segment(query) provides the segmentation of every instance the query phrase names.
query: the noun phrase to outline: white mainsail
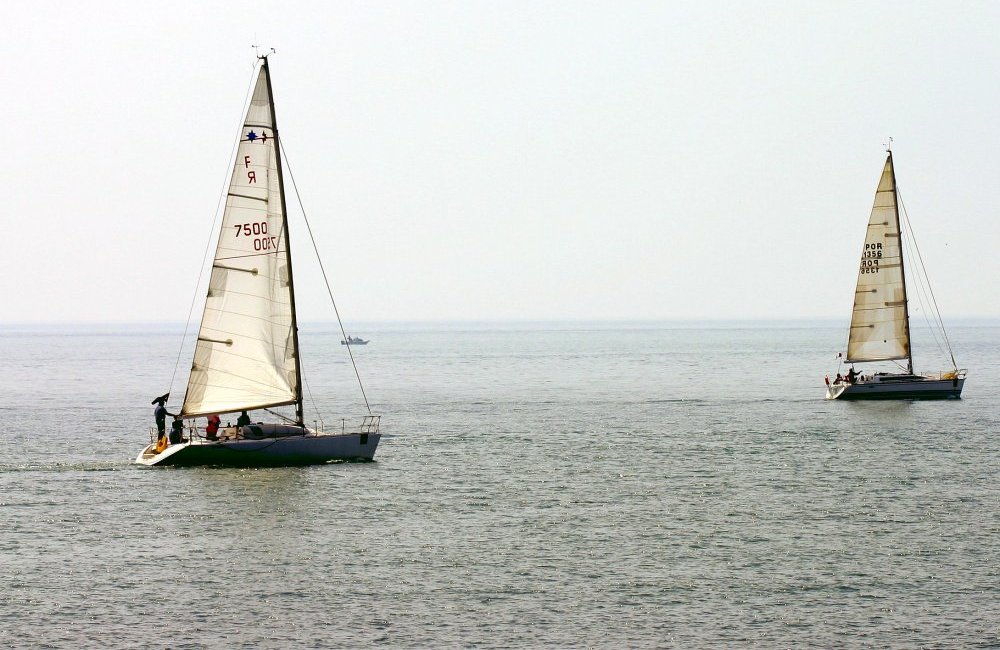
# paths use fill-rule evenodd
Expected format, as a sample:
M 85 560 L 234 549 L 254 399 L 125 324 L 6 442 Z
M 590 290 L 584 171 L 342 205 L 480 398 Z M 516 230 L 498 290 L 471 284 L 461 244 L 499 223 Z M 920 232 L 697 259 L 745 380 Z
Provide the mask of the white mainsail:
M 280 164 L 266 61 L 260 69 L 243 128 L 231 180 L 188 386 L 181 413 L 188 417 L 216 413 L 222 413 L 295 403 L 298 397 L 299 383 L 290 260 L 287 245 L 287 229 L 279 168 Z
M 848 343 L 847 360 L 851 362 L 904 359 L 910 358 L 910 347 L 905 282 L 903 272 L 899 221 L 894 171 L 890 151 L 877 189 L 862 253 Z

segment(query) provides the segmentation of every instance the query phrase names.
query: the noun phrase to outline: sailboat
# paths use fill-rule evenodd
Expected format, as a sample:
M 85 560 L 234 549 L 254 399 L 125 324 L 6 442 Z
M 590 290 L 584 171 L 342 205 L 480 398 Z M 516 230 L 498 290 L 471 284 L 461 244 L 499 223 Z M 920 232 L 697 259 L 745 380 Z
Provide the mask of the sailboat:
M 900 204 L 890 146 L 877 189 L 861 257 L 846 356 L 851 368 L 844 378 L 838 372 L 835 380 L 826 379 L 826 399 L 933 399 L 960 398 L 967 370 L 958 369 L 939 315 L 937 319 L 953 365 L 952 369 L 935 373 L 916 374 L 913 368 L 907 288 L 899 210 Z M 906 365 L 902 372 L 857 372 L 853 364 L 863 362 L 904 361 Z
M 323 463 L 333 460 L 372 459 L 380 439 L 378 415 L 366 414 L 357 429 L 327 432 L 304 425 L 303 388 L 293 275 L 280 147 L 267 56 L 260 56 L 256 81 L 239 140 L 187 388 L 171 440 L 151 429 L 151 443 L 138 454 L 135 462 L 146 466 L 183 465 L 275 466 Z M 282 422 L 255 422 L 252 413 L 284 406 L 294 406 L 295 416 Z M 226 414 L 241 414 L 233 426 L 233 415 L 225 427 L 220 424 Z M 209 426 L 204 429 L 196 425 L 196 418 L 209 417 Z M 154 400 L 164 404 L 169 395 Z

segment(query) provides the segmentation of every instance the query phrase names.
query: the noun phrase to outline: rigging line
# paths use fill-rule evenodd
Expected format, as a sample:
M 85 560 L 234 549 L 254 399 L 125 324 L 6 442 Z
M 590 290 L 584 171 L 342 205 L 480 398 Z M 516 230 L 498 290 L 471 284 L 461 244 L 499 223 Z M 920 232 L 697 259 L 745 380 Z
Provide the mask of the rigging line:
M 331 286 L 325 271 L 321 257 L 295 180 L 283 140 L 279 139 L 277 143 L 284 155 L 284 162 L 288 170 L 290 179 L 306 225 L 322 275 L 342 333 L 346 342 L 347 336 L 333 295 Z M 349 342 L 346 346 L 369 416 L 372 413 L 356 363 Z
M 937 323 L 930 320 L 933 311 L 930 300 L 927 294 L 926 281 L 917 274 L 912 274 L 911 277 L 914 281 L 911 286 L 919 306 L 920 315 L 924 321 L 935 345 L 937 352 L 945 359 L 948 355 L 944 348 L 943 343 L 938 335 L 938 328 Z M 906 254 L 912 259 L 917 259 L 917 255 L 909 241 L 909 233 L 905 242 Z M 910 310 L 911 318 L 915 318 L 914 311 Z M 913 275 L 919 276 L 913 279 Z
M 930 307 L 931 302 L 928 294 L 928 279 L 921 274 L 916 274 L 914 285 L 921 310 L 921 315 L 929 330 L 937 350 L 943 357 L 948 355 L 937 332 L 937 323 L 932 323 L 928 315 L 932 310 Z M 909 227 L 909 224 L 904 217 L 903 225 L 907 226 L 906 231 L 907 235 L 903 240 L 903 244 L 906 249 L 906 254 L 912 259 L 917 259 L 917 255 L 912 242 L 915 240 Z
M 322 415 L 319 410 L 316 402 L 311 391 L 311 389 L 306 378 L 305 367 L 300 358 L 299 379 L 304 387 L 308 395 L 310 404 L 315 412 L 318 421 L 322 424 Z M 301 425 L 305 426 L 304 421 Z
M 261 410 L 263 410 L 286 422 L 291 423 L 296 423 L 296 420 L 294 418 L 290 418 L 281 413 L 275 411 L 269 408 L 265 408 Z
M 223 196 L 229 192 L 229 184 L 224 181 L 222 185 L 224 189 L 220 192 L 214 217 L 204 252 L 195 291 L 193 295 L 186 322 L 170 382 L 168 393 L 172 392 L 176 374 L 187 337 L 191 322 L 191 318 L 198 296 L 198 289 L 203 277 L 207 258 L 218 221 L 222 212 L 222 206 Z M 242 124 L 246 114 L 246 108 L 249 102 L 255 83 L 253 72 L 256 72 L 256 63 L 252 71 L 250 81 L 241 110 L 240 125 L 239 130 L 242 134 Z M 227 179 L 231 174 L 231 170 L 240 139 L 238 137 L 227 160 L 226 173 Z
M 305 388 L 309 398 L 309 400 L 320 424 L 319 429 L 322 430 L 325 428 L 323 424 L 322 414 L 319 410 L 308 383 L 306 380 L 304 370 L 300 370 L 300 378 Z
M 897 185 L 897 193 L 900 205 L 903 209 L 904 218 L 911 235 L 910 239 L 912 240 L 922 272 L 926 280 L 927 286 L 934 308 L 938 324 L 941 328 L 941 332 L 945 342 L 954 367 L 958 367 L 954 357 L 953 351 L 943 322 L 929 278 L 927 274 L 923 259 L 918 246 L 914 232 Z
M 912 295 L 917 305 L 914 310 L 910 310 L 911 320 L 916 318 L 917 311 L 930 331 L 938 350 L 944 354 L 943 349 L 936 332 L 937 326 L 930 319 L 933 311 L 927 291 L 926 280 L 921 273 L 914 272 L 909 275 L 911 282 L 908 286 L 911 290 L 908 295 Z M 902 215 L 900 222 L 900 232 L 905 235 L 900 238 L 900 244 L 901 252 L 905 253 L 908 259 L 917 260 L 917 254 L 913 247 L 913 237 L 905 217 L 905 213 L 901 207 Z

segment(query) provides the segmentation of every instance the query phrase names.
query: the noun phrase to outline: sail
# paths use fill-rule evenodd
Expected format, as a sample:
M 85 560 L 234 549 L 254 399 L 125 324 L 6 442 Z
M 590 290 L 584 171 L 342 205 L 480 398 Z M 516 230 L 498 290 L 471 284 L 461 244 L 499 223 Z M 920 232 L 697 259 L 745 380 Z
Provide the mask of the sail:
M 887 158 L 874 201 L 861 258 L 848 345 L 847 358 L 850 362 L 903 359 L 910 356 L 905 285 L 903 272 L 899 222 L 894 173 L 891 152 Z
M 290 279 L 291 273 L 275 128 L 266 61 L 260 70 L 242 131 L 229 188 L 190 377 L 182 409 L 184 417 L 229 412 L 295 403 L 298 395 L 297 346 Z

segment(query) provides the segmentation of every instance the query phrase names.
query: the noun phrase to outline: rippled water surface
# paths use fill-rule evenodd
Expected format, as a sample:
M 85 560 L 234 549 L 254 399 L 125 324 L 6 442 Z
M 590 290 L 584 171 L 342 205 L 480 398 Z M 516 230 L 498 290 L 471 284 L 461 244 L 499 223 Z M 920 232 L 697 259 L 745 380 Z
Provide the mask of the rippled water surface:
M 822 374 L 834 371 L 843 330 L 816 326 L 575 325 L 377 326 L 358 332 L 373 342 L 355 351 L 373 409 L 383 415 L 384 438 L 373 463 L 254 470 L 141 468 L 130 463 L 148 438 L 152 397 L 167 390 L 181 335 L 172 328 L 97 327 L 0 330 L 0 425 L 0 645 L 47 647 L 121 646 L 138 647 L 574 646 L 781 647 L 987 646 L 1000 644 L 1000 463 L 996 387 L 1000 382 L 1000 327 L 959 327 L 950 333 L 961 365 L 971 368 L 963 401 L 843 403 L 822 400 Z M 337 332 L 316 326 L 303 334 L 303 355 L 310 391 L 328 427 L 364 410 Z M 178 406 L 190 357 L 183 354 L 169 407 Z

